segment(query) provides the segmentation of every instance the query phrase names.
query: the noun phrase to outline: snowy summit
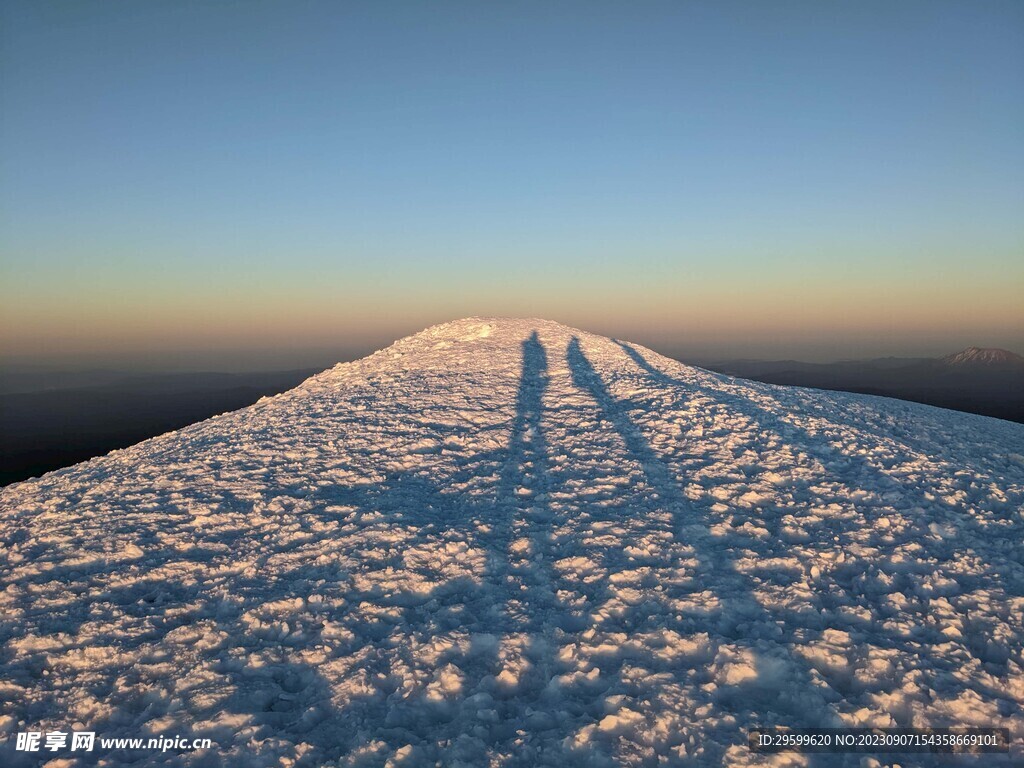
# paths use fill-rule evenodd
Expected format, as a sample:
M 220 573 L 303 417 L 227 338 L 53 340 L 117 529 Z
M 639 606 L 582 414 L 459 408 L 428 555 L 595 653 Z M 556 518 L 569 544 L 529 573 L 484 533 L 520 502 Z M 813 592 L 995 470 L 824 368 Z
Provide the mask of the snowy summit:
M 996 726 L 1009 728 L 1023 761 L 1024 425 L 888 399 L 745 382 L 674 362 L 639 346 L 540 321 L 471 318 L 431 328 L 357 362 L 337 365 L 285 394 L 0 491 L 0 609 L 3 645 L 0 764 L 38 766 L 46 755 L 10 752 L 15 731 L 89 730 L 102 737 L 208 736 L 212 750 L 107 752 L 104 765 L 553 765 L 861 765 L 861 756 L 756 755 L 745 738 L 752 726 Z M 954 758 L 943 764 L 994 765 L 1007 757 Z M 899 755 L 902 766 L 931 765 L 929 755 Z
M 996 348 L 969 347 L 959 352 L 949 355 L 941 359 L 941 362 L 949 366 L 979 365 L 988 366 L 1024 366 L 1024 358 L 1007 350 Z

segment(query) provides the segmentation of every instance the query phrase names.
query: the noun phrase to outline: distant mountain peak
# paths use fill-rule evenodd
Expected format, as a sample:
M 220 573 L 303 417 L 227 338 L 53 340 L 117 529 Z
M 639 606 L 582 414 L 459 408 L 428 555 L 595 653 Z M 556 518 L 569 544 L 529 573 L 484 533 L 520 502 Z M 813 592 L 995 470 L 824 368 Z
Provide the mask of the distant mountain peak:
M 973 365 L 1024 365 L 1024 357 L 1004 349 L 994 348 L 983 348 L 972 346 L 959 352 L 945 356 L 941 360 L 944 364 L 952 366 Z

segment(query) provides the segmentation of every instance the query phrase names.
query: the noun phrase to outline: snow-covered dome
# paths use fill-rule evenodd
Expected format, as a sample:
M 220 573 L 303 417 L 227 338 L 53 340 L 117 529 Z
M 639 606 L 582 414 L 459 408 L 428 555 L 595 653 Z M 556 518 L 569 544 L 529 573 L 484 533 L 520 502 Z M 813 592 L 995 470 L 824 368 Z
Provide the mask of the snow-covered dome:
M 240 765 L 762 765 L 745 738 L 752 726 L 1001 725 L 1022 741 L 1022 526 L 1024 426 L 882 398 L 747 383 L 675 362 L 636 345 L 533 319 L 470 318 L 424 330 L 362 360 L 335 366 L 288 393 L 0 491 L 0 601 L 3 641 L 3 731 L 89 730 L 107 738 L 170 735 L 212 738 L 213 750 L 154 752 L 107 749 L 107 764 Z M 11 735 L 0 762 L 16 766 L 18 758 Z M 902 755 L 901 765 L 926 765 L 929 755 Z

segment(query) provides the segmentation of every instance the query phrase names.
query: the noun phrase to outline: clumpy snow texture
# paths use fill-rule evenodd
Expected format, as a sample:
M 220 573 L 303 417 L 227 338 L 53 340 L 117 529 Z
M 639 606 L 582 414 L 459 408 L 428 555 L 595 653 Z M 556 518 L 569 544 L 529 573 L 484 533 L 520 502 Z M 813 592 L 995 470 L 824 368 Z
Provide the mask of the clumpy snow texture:
M 212 738 L 213 750 L 92 754 L 105 765 L 560 766 L 862 765 L 862 755 L 756 755 L 745 744 L 752 726 L 994 726 L 1010 728 L 1014 754 L 943 758 L 943 765 L 994 765 L 1023 760 L 1024 426 L 895 400 L 745 382 L 680 364 L 638 346 L 541 321 L 472 318 L 431 328 L 357 362 L 338 365 L 284 394 L 88 462 L 5 488 L 0 495 L 0 739 L 24 730 L 91 730 L 104 737 L 177 735 Z M 881 764 L 932 765 L 931 755 L 878 755 Z M 0 763 L 17 766 L 19 757 L 4 747 Z

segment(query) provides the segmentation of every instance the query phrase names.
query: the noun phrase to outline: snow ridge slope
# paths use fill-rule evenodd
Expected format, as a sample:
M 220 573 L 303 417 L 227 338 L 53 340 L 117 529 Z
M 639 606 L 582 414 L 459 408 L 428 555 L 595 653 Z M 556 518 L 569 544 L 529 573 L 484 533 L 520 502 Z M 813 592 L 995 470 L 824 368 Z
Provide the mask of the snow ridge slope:
M 281 396 L 0 491 L 0 638 L 2 650 L 0 731 L 91 729 L 104 737 L 174 734 L 212 738 L 217 748 L 207 752 L 109 752 L 109 765 L 141 760 L 170 765 L 473 765 L 782 765 L 791 757 L 750 754 L 745 733 L 753 725 L 998 725 L 1024 737 L 1023 426 L 887 399 L 743 382 L 671 361 L 641 347 L 538 320 L 470 318 L 427 329 L 357 362 L 338 365 Z M 860 765 L 859 756 L 812 756 L 806 765 Z M 927 765 L 928 755 L 901 755 L 903 766 Z M 950 763 L 999 764 L 992 755 Z

